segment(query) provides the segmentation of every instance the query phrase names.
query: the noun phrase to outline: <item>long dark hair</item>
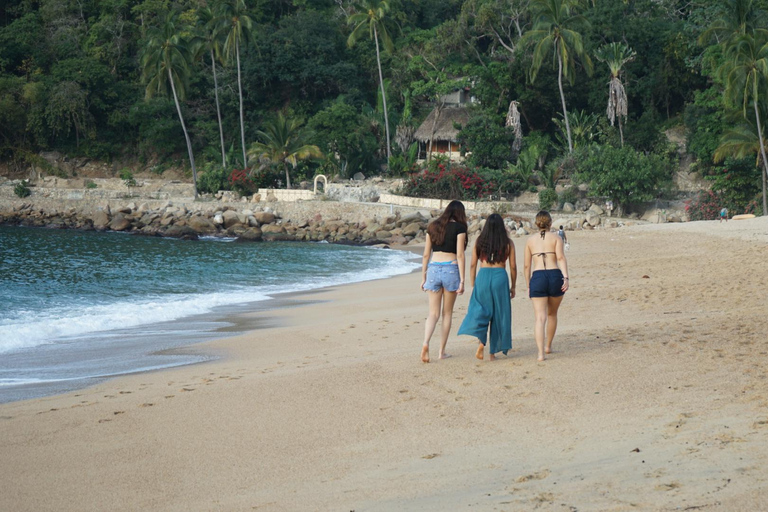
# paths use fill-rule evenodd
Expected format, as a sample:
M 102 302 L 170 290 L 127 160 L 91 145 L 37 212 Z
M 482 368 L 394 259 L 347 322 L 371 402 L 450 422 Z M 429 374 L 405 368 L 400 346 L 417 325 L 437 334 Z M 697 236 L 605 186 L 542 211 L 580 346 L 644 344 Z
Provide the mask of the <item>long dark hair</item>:
M 508 258 L 510 249 L 509 237 L 506 230 L 502 217 L 498 214 L 493 213 L 489 216 L 486 221 L 483 229 L 476 242 L 476 251 L 479 259 L 491 263 L 498 263 L 503 262 Z
M 442 245 L 445 239 L 446 227 L 451 220 L 467 226 L 466 215 L 464 205 L 459 201 L 455 200 L 450 202 L 441 215 L 434 221 L 429 224 L 427 230 L 433 245 Z M 465 249 L 467 242 L 465 237 Z

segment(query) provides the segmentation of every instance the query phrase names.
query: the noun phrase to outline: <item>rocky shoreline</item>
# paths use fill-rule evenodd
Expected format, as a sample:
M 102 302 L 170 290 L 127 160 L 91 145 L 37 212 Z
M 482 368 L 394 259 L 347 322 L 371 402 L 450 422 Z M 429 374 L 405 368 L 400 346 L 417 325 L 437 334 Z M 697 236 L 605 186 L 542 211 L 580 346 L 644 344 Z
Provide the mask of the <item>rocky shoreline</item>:
M 234 238 L 239 241 L 318 241 L 362 245 L 406 245 L 424 242 L 427 225 L 441 210 L 367 202 L 334 201 L 320 195 L 318 200 L 292 201 L 260 201 L 255 197 L 250 201 L 231 197 L 211 198 L 194 201 L 182 190 L 185 185 L 160 182 L 151 186 L 127 189 L 119 182 L 109 187 L 109 181 L 99 185 L 99 196 L 94 196 L 94 190 L 73 188 L 70 180 L 61 180 L 65 186 L 34 187 L 31 195 L 22 199 L 12 196 L 9 182 L 4 183 L 0 195 L 0 224 L 55 229 L 74 229 L 90 231 L 117 231 L 149 236 L 161 236 L 195 240 L 202 236 Z M 477 203 L 479 209 L 468 211 L 471 235 L 479 232 L 487 215 L 493 212 L 502 213 L 513 236 L 525 236 L 531 231 L 536 205 L 500 203 Z M 569 204 L 563 211 L 553 212 L 555 227 L 562 225 L 568 230 L 614 228 L 646 221 L 638 219 L 622 219 L 608 216 L 599 205 L 592 204 L 584 210 L 578 210 Z M 680 220 L 667 217 L 662 218 L 657 211 L 646 220 L 657 223 Z

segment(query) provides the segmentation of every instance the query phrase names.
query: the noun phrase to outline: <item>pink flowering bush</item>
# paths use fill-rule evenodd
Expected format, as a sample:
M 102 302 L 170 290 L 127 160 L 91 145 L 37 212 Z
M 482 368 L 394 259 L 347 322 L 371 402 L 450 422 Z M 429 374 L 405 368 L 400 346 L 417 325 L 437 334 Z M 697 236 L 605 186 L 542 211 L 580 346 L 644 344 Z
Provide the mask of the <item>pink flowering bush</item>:
M 698 220 L 713 220 L 718 218 L 720 210 L 723 207 L 720 195 L 710 190 L 711 191 L 700 191 L 697 197 L 686 202 L 685 210 L 689 219 L 693 221 Z
M 502 193 L 507 194 L 519 188 L 512 177 L 504 172 L 485 169 L 470 169 L 465 165 L 456 163 L 440 158 L 435 158 L 427 168 L 415 173 L 404 183 L 400 193 L 408 196 L 444 199 L 476 200 L 488 198 Z

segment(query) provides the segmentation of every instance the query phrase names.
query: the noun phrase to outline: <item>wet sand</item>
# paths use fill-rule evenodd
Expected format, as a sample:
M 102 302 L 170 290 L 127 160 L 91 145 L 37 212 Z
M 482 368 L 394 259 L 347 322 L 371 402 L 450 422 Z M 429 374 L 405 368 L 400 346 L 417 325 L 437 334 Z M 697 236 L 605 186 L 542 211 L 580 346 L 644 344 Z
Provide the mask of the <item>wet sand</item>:
M 210 363 L 124 377 L 64 395 L 0 405 L 0 510 L 273 510 L 579 510 L 768 510 L 768 351 L 767 292 L 768 218 L 744 221 L 671 224 L 569 233 L 571 287 L 562 306 L 555 352 L 543 363 L 536 362 L 532 309 L 521 278 L 513 304 L 513 351 L 494 362 L 475 360 L 475 340 L 453 335 L 448 344 L 450 359 L 437 361 L 438 336 L 432 339 L 432 364 L 419 362 L 426 307 L 418 273 L 297 296 L 298 307 L 255 313 L 272 319 L 263 328 L 203 346 L 226 357 Z M 457 301 L 453 333 L 466 310 L 469 292 Z M 522 268 L 522 239 L 518 239 L 518 266 Z

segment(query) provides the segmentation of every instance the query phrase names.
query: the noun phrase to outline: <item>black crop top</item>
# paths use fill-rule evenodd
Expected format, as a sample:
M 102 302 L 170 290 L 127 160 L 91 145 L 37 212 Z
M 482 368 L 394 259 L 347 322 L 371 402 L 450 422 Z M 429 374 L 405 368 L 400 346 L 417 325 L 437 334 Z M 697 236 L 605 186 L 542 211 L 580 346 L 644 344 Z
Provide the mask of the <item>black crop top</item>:
M 435 244 L 432 245 L 432 250 L 435 252 L 457 253 L 457 239 L 459 234 L 467 234 L 467 226 L 458 222 L 449 222 L 446 226 L 445 236 L 442 244 L 439 245 Z

